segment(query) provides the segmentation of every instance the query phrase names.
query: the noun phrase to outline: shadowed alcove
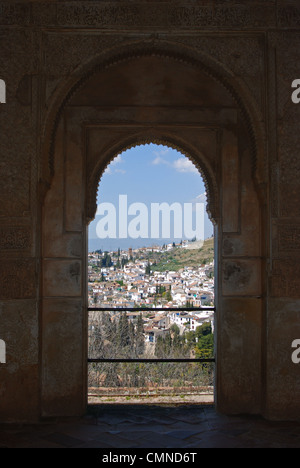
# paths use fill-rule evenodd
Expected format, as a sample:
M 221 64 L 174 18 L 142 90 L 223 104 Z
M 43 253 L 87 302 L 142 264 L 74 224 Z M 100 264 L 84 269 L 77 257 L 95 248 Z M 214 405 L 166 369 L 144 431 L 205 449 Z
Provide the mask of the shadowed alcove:
M 174 51 L 172 45 L 163 43 L 159 45 L 139 45 L 98 58 L 97 62 L 81 67 L 76 76 L 62 85 L 53 101 L 45 128 L 44 151 L 41 186 L 45 187 L 42 221 L 43 231 L 42 256 L 42 391 L 41 400 L 42 416 L 79 415 L 85 411 L 87 399 L 87 274 L 85 266 L 87 259 L 87 225 L 95 217 L 97 188 L 102 173 L 115 156 L 125 149 L 142 143 L 159 142 L 178 149 L 190 158 L 203 175 L 209 195 L 208 210 L 215 225 L 217 242 L 215 246 L 216 270 L 216 406 L 219 411 L 227 413 L 262 413 L 262 331 L 264 286 L 261 275 L 263 260 L 262 190 L 264 180 L 263 141 L 258 114 L 246 90 L 224 69 L 205 56 L 196 56 L 188 50 Z

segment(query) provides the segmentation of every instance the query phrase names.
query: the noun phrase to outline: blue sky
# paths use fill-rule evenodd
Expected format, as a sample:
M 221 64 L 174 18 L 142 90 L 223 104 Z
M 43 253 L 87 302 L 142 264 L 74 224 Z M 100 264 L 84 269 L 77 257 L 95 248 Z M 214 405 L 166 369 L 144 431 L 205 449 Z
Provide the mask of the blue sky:
M 171 204 L 175 202 L 182 204 L 187 203 L 205 202 L 205 188 L 202 177 L 191 161 L 179 152 L 163 145 L 150 144 L 137 146 L 118 155 L 108 167 L 101 179 L 99 186 L 97 204 L 110 203 L 114 205 L 118 213 L 119 195 L 127 195 L 128 206 L 134 203 L 144 203 L 150 209 L 151 203 L 166 203 Z M 160 240 L 154 239 L 98 239 L 96 228 L 101 216 L 98 215 L 89 227 L 89 251 L 99 248 L 103 250 L 115 250 L 119 247 L 125 248 L 168 243 L 167 239 Z M 213 228 L 207 216 L 205 216 L 205 237 L 210 237 L 213 233 Z M 176 240 L 172 235 L 169 241 Z

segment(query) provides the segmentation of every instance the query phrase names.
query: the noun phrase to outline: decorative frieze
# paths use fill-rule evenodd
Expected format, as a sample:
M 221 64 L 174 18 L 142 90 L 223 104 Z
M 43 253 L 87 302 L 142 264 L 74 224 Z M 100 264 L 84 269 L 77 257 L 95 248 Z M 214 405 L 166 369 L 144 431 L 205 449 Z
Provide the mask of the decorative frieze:
M 239 28 L 243 29 L 250 26 L 260 27 L 266 24 L 265 14 L 268 18 L 268 24 L 276 23 L 273 8 L 258 5 L 254 8 L 250 6 L 238 4 L 229 4 L 226 5 L 222 4 L 218 5 L 210 4 L 204 6 L 194 5 L 190 5 L 174 7 L 169 9 L 168 19 L 171 26 L 180 27 L 195 27 L 218 28 L 222 27 Z M 262 7 L 264 11 L 263 16 L 261 16 L 262 12 Z
M 119 25 L 126 25 L 126 28 L 134 26 L 139 24 L 140 16 L 140 10 L 135 4 L 124 5 L 120 5 L 105 3 L 101 5 L 92 3 L 93 4 L 85 4 L 59 4 L 57 7 L 57 24 L 64 26 L 68 25 L 77 26 L 82 26 L 80 25 L 89 26 L 114 27 Z
M 138 27 L 147 27 L 158 28 L 162 26 L 174 27 L 182 29 L 191 28 L 238 28 L 242 29 L 249 28 L 265 28 L 266 23 L 271 28 L 300 28 L 300 7 L 293 4 L 279 3 L 277 8 L 275 2 L 255 1 L 243 2 L 227 1 L 225 5 L 222 1 L 210 2 L 201 2 L 201 6 L 187 1 L 181 4 L 168 2 L 121 2 L 107 1 L 101 2 L 76 0 L 78 1 L 54 2 L 3 2 L 0 6 L 0 25 L 29 25 L 76 26 L 131 29 Z
M 81 27 L 121 28 L 125 29 L 170 27 L 183 29 L 194 28 L 216 29 L 223 27 L 227 29 L 264 28 L 266 23 L 271 27 L 276 27 L 276 10 L 275 3 L 262 1 L 252 2 L 242 2 L 228 1 L 225 5 L 223 1 L 209 2 L 201 2 L 201 5 L 188 2 L 145 2 L 141 1 L 135 2 L 99 2 L 84 1 L 50 2 L 24 2 L 6 3 L 0 7 L 0 24 L 4 25 L 25 24 L 43 25 L 63 27 Z M 280 21 L 284 24 L 288 21 L 295 21 L 295 13 L 284 8 L 280 12 Z

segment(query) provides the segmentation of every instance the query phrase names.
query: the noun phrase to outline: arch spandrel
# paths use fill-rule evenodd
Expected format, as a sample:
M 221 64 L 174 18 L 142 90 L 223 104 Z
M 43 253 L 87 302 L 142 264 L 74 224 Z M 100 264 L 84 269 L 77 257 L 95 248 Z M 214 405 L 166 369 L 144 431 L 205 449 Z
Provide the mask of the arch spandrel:
M 154 54 L 141 55 L 137 57 L 133 56 L 110 66 L 91 75 L 89 79 L 83 82 L 68 104 L 72 106 L 103 106 L 174 107 L 182 108 L 189 106 L 206 108 L 211 107 L 232 107 L 237 106 L 233 98 L 223 85 L 207 74 L 205 70 L 188 61 L 182 62 L 176 57 L 167 55 L 163 56 Z
M 117 65 L 137 61 L 142 57 L 159 59 L 163 62 L 173 63 L 182 68 L 188 67 L 194 70 L 196 74 L 200 72 L 206 76 L 206 80 L 215 86 L 218 91 L 213 97 L 219 96 L 219 101 L 212 104 L 221 109 L 227 106 L 233 105 L 239 110 L 248 134 L 251 154 L 253 175 L 258 187 L 263 187 L 267 180 L 266 166 L 265 135 L 263 118 L 256 105 L 255 100 L 251 95 L 247 87 L 227 69 L 221 64 L 210 57 L 192 49 L 177 44 L 154 40 L 151 41 L 127 44 L 114 50 L 106 51 L 100 56 L 88 63 L 83 65 L 69 78 L 62 85 L 58 90 L 49 107 L 49 111 L 44 126 L 43 137 L 40 184 L 43 192 L 48 190 L 54 173 L 55 143 L 57 128 L 64 111 L 71 104 L 73 106 L 86 104 L 82 100 L 81 91 L 92 83 L 97 82 L 97 75 L 106 74 L 106 83 L 108 78 L 107 72 L 113 70 L 113 75 L 118 75 Z M 93 86 L 90 86 L 89 99 L 95 103 L 97 99 L 93 101 Z M 207 104 L 207 97 L 215 93 L 205 93 L 205 86 L 203 90 Z M 173 108 L 177 103 L 173 101 Z M 185 73 L 184 77 L 185 81 L 187 77 Z

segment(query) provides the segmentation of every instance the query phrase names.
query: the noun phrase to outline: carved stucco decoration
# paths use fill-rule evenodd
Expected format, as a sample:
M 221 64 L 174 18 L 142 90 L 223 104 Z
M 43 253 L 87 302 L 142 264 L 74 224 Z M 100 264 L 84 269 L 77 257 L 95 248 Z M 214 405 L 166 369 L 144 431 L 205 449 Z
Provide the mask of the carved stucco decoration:
M 22 29 L 3 28 L 3 34 L 0 33 L 2 68 L 1 69 L 1 78 L 6 82 L 6 105 L 1 105 L 0 120 L 1 137 L 0 142 L 0 152 L 1 156 L 0 167 L 1 178 L 0 191 L 0 217 L 22 217 L 28 215 L 32 207 L 32 202 L 31 198 L 33 186 L 31 182 L 31 177 L 36 166 L 36 159 L 35 155 L 37 132 L 34 115 L 36 100 L 32 102 L 32 94 L 36 95 L 36 89 L 32 93 L 31 77 L 38 74 L 38 50 L 36 37 L 33 31 Z
M 85 0 L 69 1 L 49 1 L 25 2 L 18 1 L 5 3 L 0 7 L 1 19 L 1 24 L 10 25 L 28 25 L 28 24 L 66 27 L 70 26 L 91 28 L 95 27 L 125 29 L 134 29 L 138 26 L 145 28 L 158 28 L 162 27 L 186 29 L 195 28 L 215 29 L 224 28 L 234 29 L 265 28 L 265 24 L 269 24 L 272 28 L 276 26 L 276 3 L 256 0 L 254 8 L 253 1 L 247 0 L 238 3 L 233 0 L 216 0 L 211 4 L 204 2 L 199 3 L 187 1 L 177 2 L 150 2 L 143 0 L 126 2 Z M 297 8 L 287 7 L 279 7 L 280 17 L 277 21 L 285 26 L 287 22 L 298 23 Z
M 265 29 L 267 24 L 269 28 L 298 28 L 300 23 L 300 6 L 283 0 L 274 1 L 256 0 L 254 5 L 253 0 L 246 0 L 238 3 L 233 0 L 216 0 L 211 4 L 197 4 L 188 1 L 176 2 L 149 2 L 145 0 L 126 2 L 102 1 L 100 3 L 94 0 L 76 1 L 30 1 L 15 1 L 3 2 L 0 6 L 0 25 L 37 25 L 63 27 L 83 27 L 92 28 L 96 27 L 109 28 L 135 29 L 138 25 L 143 28 L 157 28 L 166 27 L 180 29 L 200 28 L 213 30 L 222 28 L 233 29 L 247 29 L 260 28 Z
M 29 258 L 25 259 L 12 260 L 2 259 L 0 265 L 0 300 L 25 299 L 30 299 L 35 297 L 36 291 L 36 272 L 35 259 Z
M 17 226 L 0 226 L 0 253 L 3 252 L 7 253 L 9 251 L 25 251 L 30 249 L 31 245 L 31 239 L 32 235 L 29 227 Z
M 181 44 L 159 40 L 152 36 L 149 40 L 125 44 L 104 52 L 88 63 L 77 68 L 64 82 L 55 93 L 49 106 L 49 110 L 44 124 L 41 176 L 40 180 L 42 193 L 46 191 L 50 185 L 54 172 L 54 153 L 56 132 L 63 111 L 70 100 L 86 82 L 94 74 L 127 60 L 144 56 L 152 55 L 186 63 L 200 69 L 215 80 L 222 84 L 235 100 L 240 110 L 250 136 L 252 159 L 253 175 L 258 187 L 264 189 L 267 178 L 264 124 L 262 115 L 258 109 L 255 100 L 240 78 L 236 77 L 233 72 L 206 54 L 197 51 Z M 217 195 L 217 188 L 203 167 L 200 168 L 192 154 L 176 142 L 165 141 L 163 137 L 158 139 L 156 134 L 155 141 L 165 142 L 178 149 L 189 157 L 201 171 L 206 182 L 210 199 L 208 208 L 214 221 L 218 218 Z M 120 149 L 125 149 L 133 146 L 135 142 L 131 141 Z M 109 156 L 108 165 L 117 154 L 116 152 Z M 99 183 L 99 179 L 93 181 L 94 187 Z M 94 188 L 94 193 L 98 190 Z
M 270 41 L 276 52 L 276 61 L 277 65 L 276 78 L 276 99 L 277 135 L 276 160 L 274 161 L 273 178 L 277 190 L 278 204 L 278 217 L 289 218 L 300 218 L 300 199 L 299 190 L 300 162 L 299 157 L 300 137 L 298 129 L 298 125 L 300 116 L 300 106 L 293 104 L 291 98 L 292 90 L 291 85 L 294 79 L 299 77 L 299 62 L 300 58 L 299 39 L 299 34 L 292 33 L 288 31 L 273 33 L 270 37 Z

